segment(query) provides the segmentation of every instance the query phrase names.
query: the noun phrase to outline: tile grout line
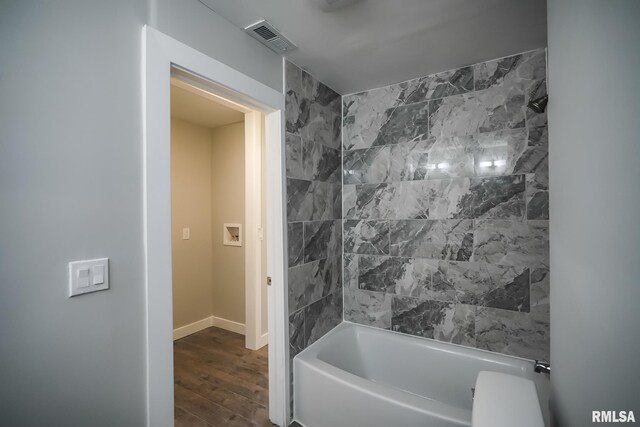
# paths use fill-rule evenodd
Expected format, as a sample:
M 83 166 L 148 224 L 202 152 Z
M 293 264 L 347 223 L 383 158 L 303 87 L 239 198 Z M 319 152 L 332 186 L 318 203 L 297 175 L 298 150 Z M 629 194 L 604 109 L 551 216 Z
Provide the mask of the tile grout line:
M 344 226 L 345 222 L 344 179 L 344 137 L 345 133 L 344 124 L 344 96 L 340 96 L 340 137 L 341 159 L 340 165 L 341 177 L 340 194 L 341 192 L 341 252 L 340 263 L 341 269 L 340 273 L 341 277 L 342 293 L 342 305 L 341 322 L 345 320 L 346 305 L 345 304 L 345 286 L 344 282 L 345 270 L 345 235 Z

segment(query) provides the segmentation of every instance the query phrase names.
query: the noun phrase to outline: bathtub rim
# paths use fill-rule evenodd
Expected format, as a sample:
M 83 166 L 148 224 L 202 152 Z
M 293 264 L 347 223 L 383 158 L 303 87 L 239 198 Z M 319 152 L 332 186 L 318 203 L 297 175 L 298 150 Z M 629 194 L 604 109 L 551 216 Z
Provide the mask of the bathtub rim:
M 478 352 L 484 354 L 491 355 L 491 359 L 500 358 L 513 359 L 519 365 L 525 363 L 530 365 L 532 371 L 535 360 L 521 357 L 463 345 L 410 334 L 406 333 L 353 322 L 347 320 L 343 320 L 328 332 L 299 353 L 294 358 L 306 359 L 312 355 L 317 356 L 321 348 L 321 344 L 330 339 L 332 335 L 336 334 L 345 329 L 354 328 L 356 329 L 361 327 L 382 334 L 387 334 L 398 335 L 419 341 L 422 341 L 438 348 L 446 349 L 449 347 L 459 348 L 461 353 L 471 355 Z

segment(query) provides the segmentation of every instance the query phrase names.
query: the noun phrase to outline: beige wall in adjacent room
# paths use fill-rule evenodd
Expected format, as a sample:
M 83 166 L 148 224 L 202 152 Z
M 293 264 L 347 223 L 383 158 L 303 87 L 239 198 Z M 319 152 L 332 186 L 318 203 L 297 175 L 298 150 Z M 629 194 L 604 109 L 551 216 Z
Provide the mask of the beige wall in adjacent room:
M 213 275 L 213 316 L 245 324 L 245 244 L 243 235 L 243 245 L 239 247 L 223 245 L 223 223 L 241 223 L 244 235 L 245 207 L 245 191 L 244 122 L 217 127 L 211 131 L 212 144 L 211 169 L 211 221 L 213 241 L 212 267 Z
M 213 275 L 211 265 L 212 254 L 211 223 L 212 195 L 212 166 L 211 162 L 212 154 L 211 129 L 174 118 L 171 121 L 171 176 L 172 216 L 173 300 L 174 329 L 212 316 L 212 298 L 211 294 Z M 182 240 L 182 229 L 186 227 L 190 228 L 190 239 Z
M 212 316 L 243 324 L 245 320 L 245 240 L 241 247 L 223 245 L 223 223 L 239 223 L 243 225 L 243 241 L 245 230 L 245 159 L 244 122 L 237 123 L 212 129 L 172 117 L 172 232 L 174 329 Z M 263 285 L 262 334 L 267 332 L 266 278 Z M 182 240 L 182 230 L 186 227 L 190 228 L 190 240 Z M 263 257 L 266 258 L 266 250 L 263 239 Z

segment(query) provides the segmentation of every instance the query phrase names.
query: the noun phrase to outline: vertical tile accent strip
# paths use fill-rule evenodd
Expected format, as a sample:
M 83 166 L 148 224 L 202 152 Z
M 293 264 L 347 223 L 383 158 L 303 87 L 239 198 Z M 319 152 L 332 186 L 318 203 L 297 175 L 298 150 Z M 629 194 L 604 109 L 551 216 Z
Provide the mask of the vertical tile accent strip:
M 342 129 L 341 116 L 342 103 L 340 95 L 290 62 L 286 61 L 285 70 L 286 182 L 287 196 L 288 289 L 289 337 L 290 363 L 297 354 L 328 331 L 342 320 L 342 203 L 341 178 L 342 167 L 341 138 Z

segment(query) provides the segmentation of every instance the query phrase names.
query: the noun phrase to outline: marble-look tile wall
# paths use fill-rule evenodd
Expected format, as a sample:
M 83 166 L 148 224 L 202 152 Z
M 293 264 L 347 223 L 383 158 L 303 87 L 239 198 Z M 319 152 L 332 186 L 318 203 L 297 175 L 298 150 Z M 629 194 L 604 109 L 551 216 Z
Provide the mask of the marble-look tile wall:
M 345 320 L 528 358 L 549 358 L 548 140 L 546 114 L 537 114 L 525 107 L 530 98 L 546 93 L 546 50 L 542 49 L 343 97 L 344 316 Z
M 286 164 L 288 267 L 288 292 L 290 359 L 342 321 L 342 267 L 341 136 L 341 96 L 334 91 L 291 63 L 287 62 L 285 72 L 286 104 L 285 108 L 286 128 Z

